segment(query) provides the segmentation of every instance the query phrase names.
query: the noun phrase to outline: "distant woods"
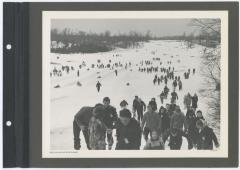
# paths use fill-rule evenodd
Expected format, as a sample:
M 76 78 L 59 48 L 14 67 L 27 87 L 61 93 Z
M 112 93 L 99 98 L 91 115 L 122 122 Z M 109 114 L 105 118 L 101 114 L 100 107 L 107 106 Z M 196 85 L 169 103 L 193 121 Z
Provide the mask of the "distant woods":
M 71 32 L 70 29 L 64 29 L 64 30 L 60 32 L 56 29 L 52 29 L 51 32 L 51 52 L 60 53 L 88 53 L 105 52 L 110 51 L 116 48 L 131 48 L 135 47 L 136 48 L 140 46 L 141 46 L 141 42 L 146 42 L 151 39 L 150 32 L 149 30 L 145 35 L 132 31 L 127 34 L 124 34 L 112 35 L 110 31 L 105 31 L 107 32 L 96 34 L 98 33 L 87 33 L 82 31 L 76 32 Z
M 54 29 L 51 30 L 51 52 L 68 54 L 69 53 L 90 53 L 105 52 L 113 50 L 116 48 L 137 48 L 142 46 L 142 42 L 146 42 L 150 40 L 177 40 L 184 41 L 189 48 L 193 48 L 194 44 L 199 44 L 208 47 L 215 47 L 220 44 L 220 20 L 216 19 L 209 20 L 203 19 L 204 20 L 197 19 L 193 19 L 190 24 L 190 26 L 200 28 L 200 32 L 196 33 L 191 33 L 186 35 L 185 31 L 182 35 L 170 36 L 160 36 L 162 37 L 153 36 L 149 30 L 145 34 L 134 31 L 127 33 L 112 34 L 109 30 L 102 33 L 89 33 L 82 31 L 74 32 L 67 28 L 66 28 L 61 31 Z

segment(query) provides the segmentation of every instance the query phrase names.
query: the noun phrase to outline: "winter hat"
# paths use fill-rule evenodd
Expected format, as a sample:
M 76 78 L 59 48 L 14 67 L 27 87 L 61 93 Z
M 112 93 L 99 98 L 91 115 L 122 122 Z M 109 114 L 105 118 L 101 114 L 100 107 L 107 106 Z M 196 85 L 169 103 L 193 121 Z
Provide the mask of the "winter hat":
M 120 111 L 120 117 L 131 118 L 131 113 L 128 109 L 124 109 Z
M 164 112 L 165 110 L 165 109 L 162 105 L 159 110 L 160 113 L 162 109 Z
M 125 100 L 124 100 L 120 102 L 120 106 L 123 107 L 128 105 L 127 101 Z
M 110 98 L 108 97 L 104 97 L 103 100 L 103 101 L 107 102 L 110 102 Z

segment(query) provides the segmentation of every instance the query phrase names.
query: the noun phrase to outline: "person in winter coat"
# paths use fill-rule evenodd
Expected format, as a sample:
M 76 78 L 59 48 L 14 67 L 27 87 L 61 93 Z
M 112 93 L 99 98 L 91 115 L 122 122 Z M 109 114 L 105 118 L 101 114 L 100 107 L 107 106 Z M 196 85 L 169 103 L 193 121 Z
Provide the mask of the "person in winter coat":
M 187 135 L 181 130 L 180 130 L 176 128 L 172 128 L 174 129 L 169 129 L 163 134 L 163 138 L 164 144 L 168 138 L 170 138 L 169 141 L 168 147 L 169 146 L 171 150 L 180 150 L 182 145 L 182 137 L 186 137 L 188 139 Z M 191 143 L 188 143 L 188 148 L 191 149 L 192 147 Z
M 159 86 L 161 81 L 160 77 L 159 76 L 157 80 L 158 84 Z
M 196 122 L 196 125 L 199 131 L 198 133 L 197 142 L 197 149 L 200 150 L 212 150 L 213 148 L 213 141 L 214 143 L 216 148 L 217 148 L 219 147 L 219 143 L 215 134 L 216 133 L 214 133 L 212 128 L 208 127 L 204 121 L 204 120 L 201 119 Z
M 166 109 L 162 106 L 161 105 L 159 112 L 159 116 L 161 117 L 162 127 L 161 128 L 163 134 L 167 129 L 171 128 L 170 127 L 170 118 L 168 114 L 167 113 Z
M 183 101 L 185 108 L 189 109 L 187 108 L 190 108 L 191 104 L 191 98 L 192 98 L 189 92 L 188 94 L 184 96 L 184 103 Z
M 166 75 L 164 78 L 165 85 L 167 85 L 168 80 Z
M 144 145 L 144 150 L 164 150 L 164 144 L 162 139 L 159 135 L 157 131 L 152 131 L 152 133 L 151 138 L 147 141 L 145 147 Z
M 148 135 L 150 134 L 151 136 L 152 131 L 155 130 L 159 133 L 160 136 L 161 130 L 161 124 L 162 124 L 160 116 L 153 110 L 153 107 L 150 103 L 147 107 L 147 112 L 144 114 L 141 126 L 141 128 L 143 132 L 144 137 L 147 142 L 148 139 Z
M 179 78 L 178 82 L 179 90 L 182 90 L 182 82 Z
M 195 74 L 195 70 L 196 71 L 194 67 L 193 69 L 193 74 Z
M 164 91 L 162 91 L 160 95 L 161 104 L 163 104 L 165 96 Z
M 177 128 L 175 129 L 183 130 L 183 126 L 185 118 L 185 116 L 181 111 L 179 105 L 178 107 L 177 105 L 174 113 L 171 118 L 170 123 L 170 129 Z
M 79 150 L 81 148 L 80 139 L 80 132 L 82 131 L 83 134 L 85 139 L 86 144 L 88 149 L 90 149 L 89 142 L 89 131 L 88 133 L 89 122 L 93 114 L 92 113 L 94 108 L 99 107 L 97 106 L 102 106 L 102 104 L 96 104 L 95 107 L 90 107 L 86 106 L 81 108 L 74 117 L 73 123 L 73 127 L 74 143 L 74 148 L 75 150 Z
M 173 87 L 175 92 L 176 86 L 177 88 L 177 83 L 176 78 L 173 82 Z
M 157 111 L 157 105 L 155 97 L 154 99 L 153 97 L 149 103 L 150 106 L 151 104 L 153 111 Z
M 104 106 L 104 110 L 103 121 L 107 128 L 107 138 L 108 144 L 108 148 L 110 151 L 112 147 L 114 140 L 113 142 L 112 132 L 118 118 L 117 111 L 116 113 L 116 108 L 110 105 L 110 101 L 109 97 L 104 97 L 103 102 Z
M 155 85 L 157 81 L 157 78 L 154 78 L 153 81 L 154 86 Z
M 90 118 L 89 127 L 89 145 L 92 151 L 93 150 L 105 150 L 106 148 L 106 141 L 105 143 L 106 133 L 107 127 L 106 126 L 103 122 L 102 117 L 103 119 L 104 110 L 103 106 L 99 106 L 93 109 L 93 115 L 91 119 Z
M 196 126 L 196 117 L 193 110 L 189 110 L 186 115 L 184 123 L 184 131 L 188 136 L 189 142 L 193 143 L 191 144 L 195 146 L 196 145 L 197 135 L 198 132 Z
M 128 109 L 124 109 L 120 111 L 120 117 L 117 122 L 116 125 L 116 135 L 117 139 L 116 150 L 139 150 L 141 145 L 141 130 L 140 125 L 135 119 L 131 117 L 131 113 Z
M 118 75 L 118 70 L 116 70 L 114 71 L 116 76 Z
M 101 86 L 102 86 L 100 82 L 98 81 L 96 85 L 97 90 L 99 93 Z
M 195 93 L 193 97 L 192 98 L 192 107 L 195 111 L 198 106 L 197 104 L 198 102 L 198 97 L 196 93 Z
M 165 98 L 167 98 L 169 90 L 170 89 L 166 86 L 165 85 L 164 90 Z
M 139 104 L 140 102 L 140 107 L 137 111 L 138 115 L 138 121 L 141 122 L 143 118 L 143 112 L 147 111 L 146 110 L 146 105 L 142 99 L 140 98 L 138 98 Z
M 167 103 L 166 108 L 168 111 L 169 114 L 168 114 L 170 118 L 171 118 L 175 111 L 177 105 L 175 104 L 168 104 Z M 170 109 L 167 109 L 168 107 Z M 170 106 L 167 106 L 168 105 Z
M 139 104 L 138 96 L 135 96 L 134 100 L 133 101 L 133 106 L 132 104 L 133 108 L 133 110 L 134 118 L 137 111 L 140 107 L 140 102 Z
M 178 96 L 176 92 L 174 90 L 171 94 L 172 98 L 171 99 L 171 103 L 174 104 L 176 103 L 176 100 L 178 100 Z
M 187 118 L 190 114 L 191 115 L 195 118 L 196 118 L 195 112 L 193 108 L 189 107 L 191 108 L 187 109 L 186 116 Z
M 133 112 L 136 113 L 137 111 L 138 120 L 139 122 L 142 121 L 143 115 L 143 113 L 146 109 L 146 105 L 142 100 L 142 99 L 137 96 L 135 96 L 135 98 L 133 102 Z
M 201 110 L 198 110 L 196 113 L 196 121 L 201 119 L 204 120 L 206 120 L 204 118 Z

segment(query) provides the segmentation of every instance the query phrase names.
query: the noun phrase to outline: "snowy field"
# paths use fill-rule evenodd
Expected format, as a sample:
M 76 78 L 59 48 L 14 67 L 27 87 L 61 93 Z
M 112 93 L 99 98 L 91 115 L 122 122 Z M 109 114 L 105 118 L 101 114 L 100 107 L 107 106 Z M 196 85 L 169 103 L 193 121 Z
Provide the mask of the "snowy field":
M 73 66 L 75 70 L 69 73 L 63 72 L 62 77 L 51 77 L 51 113 L 50 117 L 51 135 L 51 150 L 73 150 L 73 133 L 72 126 L 74 115 L 84 106 L 93 106 L 97 103 L 102 103 L 103 97 L 107 96 L 111 99 L 111 103 L 119 112 L 120 107 L 119 104 L 124 98 L 129 104 L 129 109 L 132 110 L 132 103 L 135 95 L 141 97 L 144 102 L 148 103 L 153 96 L 157 99 L 158 110 L 161 105 L 159 96 L 164 87 L 164 83 L 154 86 L 153 81 L 155 74 L 154 72 L 150 74 L 137 71 L 140 65 L 140 61 L 145 60 L 151 60 L 155 66 L 166 67 L 175 67 L 175 76 L 180 76 L 183 84 L 183 91 L 177 91 L 179 98 L 177 102 L 184 114 L 186 114 L 183 104 L 183 96 L 189 92 L 192 95 L 197 92 L 199 98 L 198 105 L 198 109 L 201 109 L 206 120 L 211 124 L 211 120 L 208 121 L 206 99 L 201 97 L 199 91 L 204 89 L 204 79 L 200 73 L 203 51 L 204 47 L 196 44 L 193 49 L 188 49 L 183 42 L 177 41 L 151 41 L 143 44 L 142 48 L 128 49 L 119 49 L 109 52 L 89 54 L 59 54 L 51 53 L 51 72 L 55 67 L 60 70 L 63 65 Z M 110 59 L 112 63 L 119 62 L 123 63 L 123 68 L 119 69 L 117 78 L 113 70 L 107 69 L 90 68 L 92 64 L 97 64 L 97 60 L 101 60 L 105 65 Z M 189 69 L 191 69 L 190 79 L 185 80 L 182 74 Z M 80 77 L 77 76 L 77 70 L 84 60 L 87 66 L 80 69 Z M 102 83 L 102 87 L 99 93 L 97 93 L 96 84 L 98 80 Z M 85 141 L 81 132 L 81 141 L 82 149 L 86 149 Z M 124 68 L 126 62 L 131 62 L 133 67 L 126 69 Z M 187 149 L 187 143 L 184 138 L 182 149 Z M 167 82 L 171 93 L 172 89 L 172 80 Z M 170 103 L 170 94 L 164 102 L 164 108 L 166 103 Z M 160 61 L 152 60 L 157 57 L 161 59 L 162 66 L 159 65 Z M 195 76 L 192 73 L 192 68 L 196 68 Z M 219 129 L 214 129 L 219 138 Z M 81 82 L 82 86 L 77 86 L 77 81 Z M 145 144 L 144 138 L 142 139 L 142 148 Z M 172 61 L 171 65 L 167 64 L 167 61 Z M 57 84 L 61 88 L 54 88 Z M 161 73 L 159 70 L 158 77 Z M 130 82 L 129 86 L 125 85 Z

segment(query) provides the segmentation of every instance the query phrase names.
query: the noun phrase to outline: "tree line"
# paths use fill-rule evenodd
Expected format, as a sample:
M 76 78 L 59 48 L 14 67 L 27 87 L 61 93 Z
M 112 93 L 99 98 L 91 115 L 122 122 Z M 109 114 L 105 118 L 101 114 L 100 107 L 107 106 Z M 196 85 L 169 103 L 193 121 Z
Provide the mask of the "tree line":
M 138 47 L 142 44 L 139 42 L 146 42 L 151 39 L 150 32 L 145 33 L 147 34 L 142 34 L 134 31 L 130 31 L 128 34 L 124 34 L 112 35 L 110 31 L 106 31 L 103 33 L 89 33 L 82 31 L 77 32 L 73 32 L 69 29 L 65 29 L 59 32 L 57 29 L 52 29 L 51 32 L 51 52 L 62 53 L 86 53 L 105 52 L 110 51 L 118 47 L 121 48 L 125 48 Z

